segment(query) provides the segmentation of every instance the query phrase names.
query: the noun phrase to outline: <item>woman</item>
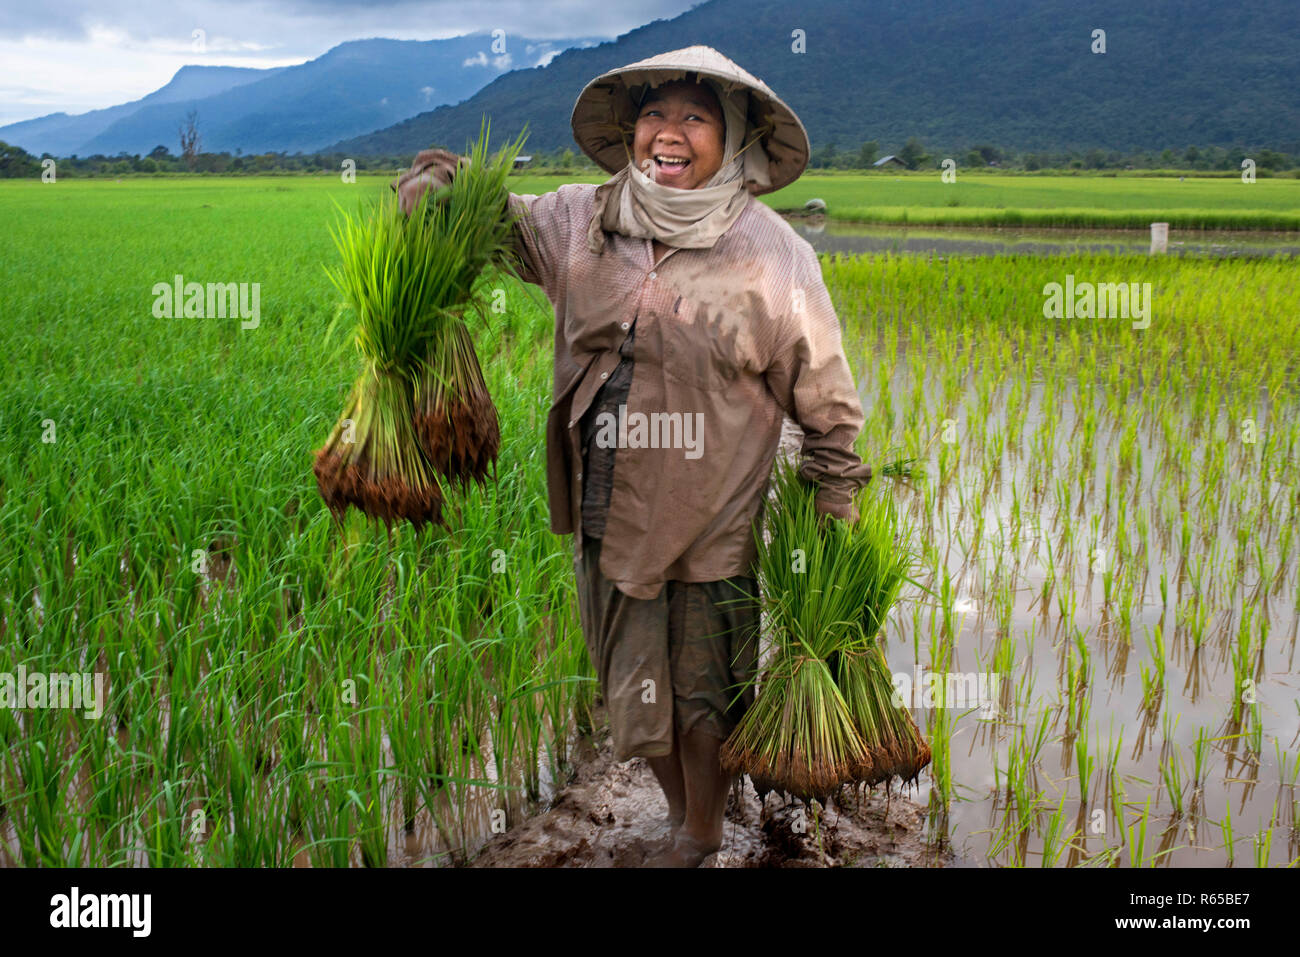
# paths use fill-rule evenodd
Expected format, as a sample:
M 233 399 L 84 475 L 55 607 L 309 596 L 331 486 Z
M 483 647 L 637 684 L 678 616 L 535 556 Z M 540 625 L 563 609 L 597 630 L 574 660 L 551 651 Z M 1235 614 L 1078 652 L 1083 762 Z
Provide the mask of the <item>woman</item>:
M 669 806 L 670 843 L 649 862 L 660 866 L 696 866 L 720 847 L 729 781 L 719 766 L 718 751 L 753 698 L 740 690 L 756 670 L 758 622 L 754 533 L 786 414 L 803 428 L 804 477 L 818 484 L 818 510 L 837 519 L 854 517 L 853 495 L 872 475 L 852 449 L 864 416 L 841 345 L 840 330 L 813 248 L 755 196 L 782 188 L 803 173 L 809 142 L 799 119 L 766 85 L 711 48 L 694 45 L 613 70 L 591 81 L 577 100 L 570 123 L 584 153 L 614 176 L 602 185 L 568 184 L 542 196 L 510 194 L 510 207 L 524 214 L 514 237 L 521 276 L 543 288 L 556 310 L 553 401 L 547 425 L 548 485 L 552 531 L 573 535 L 582 628 L 607 706 L 617 761 L 644 755 L 663 789 Z M 446 184 L 464 159 L 430 149 L 395 184 L 408 211 L 429 184 Z

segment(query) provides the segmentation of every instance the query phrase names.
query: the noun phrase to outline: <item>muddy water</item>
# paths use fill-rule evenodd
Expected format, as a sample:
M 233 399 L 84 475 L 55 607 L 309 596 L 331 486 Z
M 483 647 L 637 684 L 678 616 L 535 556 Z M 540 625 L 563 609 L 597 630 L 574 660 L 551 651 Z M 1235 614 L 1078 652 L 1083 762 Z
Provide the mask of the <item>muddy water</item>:
M 819 252 L 851 255 L 882 252 L 945 256 L 950 255 L 1060 255 L 1083 253 L 1149 254 L 1150 230 L 1108 230 L 880 226 L 840 223 L 824 219 L 789 217 L 791 226 Z M 1240 231 L 1198 231 L 1170 229 L 1168 253 L 1175 256 L 1300 257 L 1300 234 L 1293 232 Z
M 701 867 L 877 867 L 960 866 L 963 862 L 949 851 L 925 841 L 923 810 L 899 791 L 843 792 L 842 801 L 819 812 L 770 794 L 762 802 L 745 778 L 745 784 L 730 792 L 721 849 L 704 860 Z M 614 762 L 609 737 L 602 737 L 598 746 L 587 740 L 577 755 L 575 777 L 550 808 L 489 841 L 472 864 L 477 867 L 642 867 L 648 855 L 667 845 L 667 804 L 647 763 L 642 758 L 623 763 Z
M 1250 511 L 1259 511 L 1250 539 L 1276 568 L 1277 531 L 1284 521 L 1289 493 L 1275 482 L 1264 497 L 1247 461 L 1228 455 L 1230 491 L 1202 488 L 1193 477 L 1186 504 L 1174 492 L 1160 494 L 1164 437 L 1150 415 L 1138 431 L 1142 468 L 1118 482 L 1107 452 L 1119 446 L 1122 423 L 1109 422 L 1100 396 L 1095 460 L 1082 498 L 1071 453 L 1080 444 L 1071 382 L 1056 400 L 1058 427 L 1045 491 L 1029 493 L 1030 440 L 1044 417 L 1041 384 L 1031 388 L 1019 445 L 1010 441 L 984 483 L 984 450 L 973 435 L 961 438 L 962 459 L 954 479 L 936 491 L 930 508 L 920 490 L 899 485 L 922 541 L 931 542 L 952 582 L 957 641 L 951 672 L 988 671 L 1000 636 L 1015 642 L 1012 670 L 1002 681 L 1027 687 L 1018 709 L 1005 706 L 990 720 L 970 709 L 959 709 L 951 745 L 954 797 L 945 821 L 936 809 L 927 823 L 948 833 L 958 853 L 993 864 L 1040 863 L 1046 818 L 1060 807 L 1066 833 L 1082 831 L 1060 863 L 1078 862 L 1128 841 L 1128 829 L 1147 816 L 1147 858 L 1166 850 L 1156 866 L 1254 866 L 1257 848 L 1267 849 L 1269 866 L 1284 865 L 1300 856 L 1299 799 L 1292 770 L 1300 750 L 1300 682 L 1295 673 L 1299 600 L 1295 562 L 1262 584 L 1253 558 L 1246 561 L 1234 586 L 1236 530 Z M 1097 517 L 1097 541 L 1114 550 L 1115 499 L 1108 512 L 1103 502 L 1108 473 L 1114 496 L 1127 499 L 1130 541 L 1140 513 L 1150 527 L 1146 549 L 1130 561 L 1135 592 L 1127 628 L 1115 596 L 1105 602 L 1102 575 L 1089 559 Z M 1009 849 L 997 846 L 1008 830 L 1007 757 L 1017 730 L 1033 729 L 1045 713 L 1050 721 L 1046 741 L 1030 775 L 1033 828 Z M 1264 618 L 1269 628 L 1262 652 L 1249 663 L 1259 705 L 1262 747 L 1255 754 L 1248 747 L 1252 718 L 1246 706 L 1241 726 L 1230 721 L 1236 688 L 1231 654 L 1244 607 L 1250 606 L 1254 630 Z M 1066 732 L 1066 659 L 1081 637 L 1092 659 L 1087 748 L 1094 764 L 1086 801 L 1080 785 L 1075 735 Z M 888 657 L 894 672 L 911 674 L 919 662 L 929 665 L 937 637 L 926 601 L 918 623 L 906 605 L 890 627 Z M 1163 637 L 1168 678 L 1160 707 L 1150 715 L 1143 707 L 1142 665 L 1154 666 L 1149 641 Z M 1199 731 L 1211 739 L 1201 786 L 1192 783 L 1192 747 Z M 994 390 L 989 432 L 1006 430 L 1008 382 Z M 1185 613 L 1203 598 L 1207 623 L 1199 650 Z M 1183 812 L 1176 811 L 1164 774 L 1178 761 Z M 1062 476 L 1074 494 L 1067 513 L 1058 509 L 1051 483 Z M 1191 510 L 1193 538 L 1185 555 L 1179 545 L 1179 529 L 1184 509 Z M 1205 496 L 1224 502 L 1207 528 L 1199 518 Z M 896 365 L 896 395 L 907 395 L 911 384 L 905 362 Z M 1107 768 L 1113 745 L 1121 797 L 1116 807 Z M 1056 556 L 1055 585 L 1043 602 L 1043 583 L 1049 576 L 1048 543 Z M 934 708 L 912 711 L 922 729 L 933 728 Z M 1203 437 L 1230 434 L 1225 420 L 1204 425 Z M 1072 525 L 1075 545 L 1062 566 L 1065 523 Z M 1288 422 L 1300 411 L 1292 405 L 1269 413 Z M 1073 622 L 1063 622 L 1060 597 L 1074 604 Z M 1177 435 L 1195 436 L 1194 422 L 1179 420 Z M 927 464 L 928 475 L 939 476 L 937 450 Z M 1168 605 L 1161 604 L 1160 575 L 1168 581 Z M 1228 815 L 1234 844 L 1229 852 L 1223 824 Z M 938 592 L 942 577 L 934 574 L 922 583 Z M 1210 438 L 1189 439 L 1198 454 Z M 961 419 L 973 417 L 973 391 Z M 1022 521 L 1012 524 L 1017 498 Z

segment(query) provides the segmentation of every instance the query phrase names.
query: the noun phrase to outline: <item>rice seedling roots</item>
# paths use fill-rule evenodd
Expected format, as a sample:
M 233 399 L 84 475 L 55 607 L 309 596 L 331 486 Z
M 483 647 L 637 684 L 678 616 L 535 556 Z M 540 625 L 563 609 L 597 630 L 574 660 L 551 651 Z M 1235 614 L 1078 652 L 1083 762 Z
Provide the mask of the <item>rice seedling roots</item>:
M 416 431 L 425 454 L 437 472 L 464 486 L 472 481 L 482 485 L 495 463 L 500 447 L 500 426 L 496 408 L 487 390 L 474 389 L 450 402 L 440 401 L 428 412 L 417 410 L 414 418 Z
M 414 488 L 392 475 L 376 480 L 370 477 L 368 463 L 354 459 L 346 459 L 327 445 L 316 452 L 313 467 L 321 496 L 337 520 L 341 520 L 348 506 L 352 505 L 369 517 L 382 519 L 390 528 L 395 521 L 408 520 L 418 530 L 428 523 L 442 524 L 442 492 L 435 484 L 423 490 Z

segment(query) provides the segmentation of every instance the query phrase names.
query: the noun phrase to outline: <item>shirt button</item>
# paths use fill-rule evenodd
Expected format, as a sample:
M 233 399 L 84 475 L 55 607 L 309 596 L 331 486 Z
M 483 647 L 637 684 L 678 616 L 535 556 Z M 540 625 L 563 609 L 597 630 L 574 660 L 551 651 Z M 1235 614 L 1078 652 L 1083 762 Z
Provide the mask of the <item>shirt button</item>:
M 603 380 L 608 378 L 608 373 L 606 372 L 602 372 L 600 378 Z
M 572 420 L 574 421 L 570 421 L 569 426 L 571 428 L 573 428 L 576 424 L 576 420 Z
M 627 322 L 622 322 L 620 327 L 624 330 L 627 330 L 630 326 L 631 325 Z
M 577 475 L 577 479 L 580 480 L 582 479 L 582 472 L 578 472 Z
M 653 271 L 649 273 L 649 278 L 653 280 L 653 279 L 657 278 L 657 271 Z

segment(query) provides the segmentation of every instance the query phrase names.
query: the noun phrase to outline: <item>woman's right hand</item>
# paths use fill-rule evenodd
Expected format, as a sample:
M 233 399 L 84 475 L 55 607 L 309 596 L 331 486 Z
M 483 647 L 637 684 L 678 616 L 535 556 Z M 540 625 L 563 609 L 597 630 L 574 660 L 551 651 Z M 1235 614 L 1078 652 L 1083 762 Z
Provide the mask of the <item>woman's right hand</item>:
M 427 149 L 417 154 L 409 170 L 393 181 L 389 186 L 398 192 L 401 207 L 408 216 L 426 191 L 449 185 L 458 170 L 470 164 L 470 158 L 458 155 L 442 149 Z

